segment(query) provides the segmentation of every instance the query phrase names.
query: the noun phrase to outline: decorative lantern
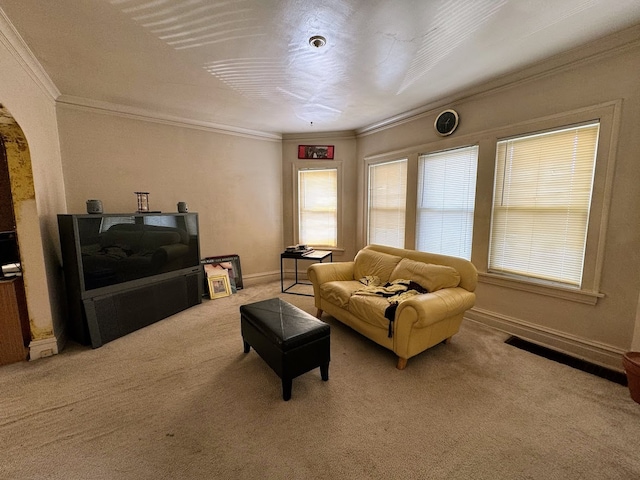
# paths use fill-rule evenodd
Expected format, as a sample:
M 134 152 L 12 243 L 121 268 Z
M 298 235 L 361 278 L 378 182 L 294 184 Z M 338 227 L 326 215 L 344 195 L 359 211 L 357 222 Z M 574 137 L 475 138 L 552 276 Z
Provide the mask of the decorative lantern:
M 149 199 L 148 201 L 149 192 L 133 192 L 136 194 L 137 198 L 137 212 L 140 213 L 144 213 L 149 211 Z

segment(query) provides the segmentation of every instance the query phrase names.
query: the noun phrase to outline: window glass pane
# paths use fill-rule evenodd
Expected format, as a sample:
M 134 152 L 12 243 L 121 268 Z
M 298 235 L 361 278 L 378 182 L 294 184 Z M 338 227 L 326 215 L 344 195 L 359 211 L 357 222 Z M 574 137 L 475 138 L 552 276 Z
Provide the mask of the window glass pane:
M 369 165 L 368 226 L 368 243 L 404 248 L 406 199 L 407 159 Z
M 299 242 L 307 245 L 333 247 L 337 247 L 337 169 L 310 169 L 298 171 L 298 182 Z
M 478 149 L 477 145 L 453 150 L 421 155 L 418 162 L 418 176 L 416 246 L 417 250 L 461 257 L 470 260 L 472 243 Z
M 496 168 L 489 266 L 490 271 L 516 274 L 577 286 L 581 284 L 599 128 L 598 123 L 500 141 L 497 146 Z

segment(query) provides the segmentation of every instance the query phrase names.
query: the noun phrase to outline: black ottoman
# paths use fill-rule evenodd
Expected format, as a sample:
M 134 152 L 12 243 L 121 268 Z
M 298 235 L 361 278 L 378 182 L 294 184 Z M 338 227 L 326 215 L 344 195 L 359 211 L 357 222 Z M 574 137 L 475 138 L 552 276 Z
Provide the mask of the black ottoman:
M 244 345 L 244 352 L 248 354 L 251 346 L 282 380 L 283 400 L 288 401 L 291 397 L 292 379 L 319 366 L 322 380 L 327 381 L 330 358 L 330 326 L 302 310 L 278 298 L 274 298 L 254 303 L 240 306 L 241 320 L 241 329 Z

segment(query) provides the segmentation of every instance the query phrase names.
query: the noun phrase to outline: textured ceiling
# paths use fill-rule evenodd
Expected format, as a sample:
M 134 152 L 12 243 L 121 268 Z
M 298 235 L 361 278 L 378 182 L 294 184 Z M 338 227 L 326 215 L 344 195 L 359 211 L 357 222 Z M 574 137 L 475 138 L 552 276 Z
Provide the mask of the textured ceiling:
M 634 0 L 333 0 L 56 0 L 0 0 L 0 7 L 60 91 L 62 101 L 91 104 L 103 103 L 199 122 L 272 133 L 300 133 L 359 129 L 438 101 L 464 89 L 640 22 L 640 1 Z M 323 35 L 328 40 L 324 48 L 314 48 L 307 42 L 312 35 Z

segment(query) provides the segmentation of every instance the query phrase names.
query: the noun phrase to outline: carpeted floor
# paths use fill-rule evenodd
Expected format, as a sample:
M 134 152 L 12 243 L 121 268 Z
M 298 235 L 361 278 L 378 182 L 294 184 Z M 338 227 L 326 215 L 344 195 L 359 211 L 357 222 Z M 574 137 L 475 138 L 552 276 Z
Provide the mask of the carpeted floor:
M 71 344 L 57 357 L 0 367 L 0 479 L 9 479 L 417 479 L 640 479 L 640 405 L 632 401 L 626 387 L 504 344 L 507 335 L 467 320 L 449 345 L 439 345 L 409 360 L 407 370 L 397 371 L 395 356 L 327 316 L 323 317 L 332 327 L 332 357 L 329 382 L 321 382 L 319 369 L 294 379 L 292 400 L 282 401 L 280 380 L 253 351 L 243 354 L 238 308 L 241 304 L 278 296 L 314 314 L 312 298 L 279 293 L 279 282 L 245 289 L 230 297 L 212 300 L 96 349 Z

